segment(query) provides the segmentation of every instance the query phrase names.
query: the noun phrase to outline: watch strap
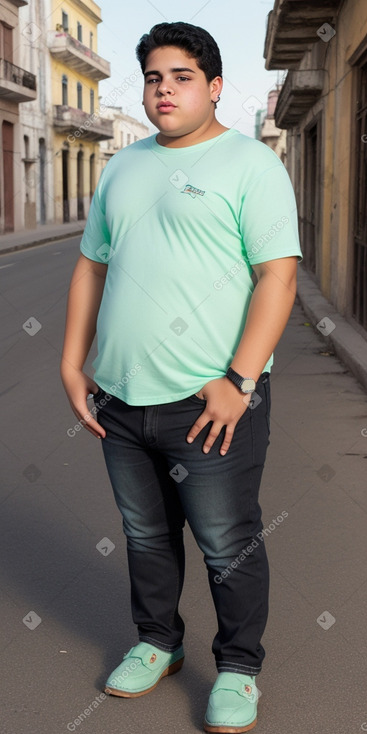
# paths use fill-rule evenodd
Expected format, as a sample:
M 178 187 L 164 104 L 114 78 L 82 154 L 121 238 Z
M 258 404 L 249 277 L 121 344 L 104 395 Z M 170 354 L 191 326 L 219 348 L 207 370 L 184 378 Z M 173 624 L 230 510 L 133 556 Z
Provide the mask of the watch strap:
M 245 394 L 252 393 L 255 389 L 256 384 L 254 378 L 246 377 L 242 376 L 230 367 L 229 367 L 225 375 Z M 254 388 L 249 390 L 243 390 L 243 383 L 248 380 L 254 384 Z
M 226 376 L 240 389 L 241 389 L 244 378 L 230 367 L 229 367 L 227 371 Z

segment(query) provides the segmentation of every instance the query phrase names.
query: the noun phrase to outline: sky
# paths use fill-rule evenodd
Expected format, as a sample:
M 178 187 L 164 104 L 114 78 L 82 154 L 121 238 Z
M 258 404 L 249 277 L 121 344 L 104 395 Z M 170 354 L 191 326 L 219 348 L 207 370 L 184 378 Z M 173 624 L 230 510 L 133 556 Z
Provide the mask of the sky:
M 102 21 L 98 28 L 98 53 L 111 63 L 111 77 L 99 83 L 100 102 L 121 107 L 123 112 L 148 125 L 151 134 L 156 131 L 146 116 L 142 103 L 143 78 L 135 54 L 135 48 L 141 36 L 157 23 L 164 22 L 185 21 L 205 28 L 215 39 L 220 49 L 223 65 L 224 86 L 216 112 L 218 121 L 227 127 L 233 127 L 250 137 L 254 137 L 256 110 L 266 108 L 268 92 L 276 86 L 277 81 L 282 82 L 284 72 L 266 70 L 263 53 L 266 31 L 267 16 L 274 4 L 272 0 L 230 0 L 224 4 L 222 0 L 185 0 L 184 5 L 164 0 L 129 0 L 96 0 L 101 9 Z M 115 89 L 115 101 L 110 95 Z

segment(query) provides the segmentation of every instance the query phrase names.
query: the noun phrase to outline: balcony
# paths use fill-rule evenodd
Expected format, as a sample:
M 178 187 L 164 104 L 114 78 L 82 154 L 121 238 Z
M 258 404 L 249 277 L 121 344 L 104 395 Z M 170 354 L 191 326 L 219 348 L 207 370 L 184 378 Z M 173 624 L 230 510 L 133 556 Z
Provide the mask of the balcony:
M 276 126 L 282 129 L 289 129 L 296 125 L 299 121 L 315 103 L 318 97 L 322 94 L 324 87 L 327 83 L 327 71 L 321 70 L 293 70 L 288 72 L 285 82 L 279 95 L 277 105 L 275 111 L 275 120 Z
M 31 101 L 35 100 L 37 96 L 36 85 L 36 79 L 35 75 L 21 68 L 6 60 L 0 58 L 0 98 L 16 103 Z
M 318 29 L 326 23 L 333 26 L 338 8 L 342 0 L 325 0 L 321 2 L 317 0 L 275 0 L 274 8 L 268 15 L 267 29 L 264 52 L 266 70 L 297 68 L 306 51 L 310 48 L 312 44 L 319 41 L 320 37 L 317 33 Z
M 84 75 L 96 81 L 102 80 L 110 77 L 110 63 L 91 50 L 69 34 L 63 31 L 49 31 L 47 41 L 50 52 L 57 60 L 61 61 L 71 68 Z
M 95 142 L 113 138 L 113 121 L 101 117 L 88 114 L 82 110 L 63 105 L 54 105 L 53 124 L 55 131 L 67 135 L 72 135 L 78 139 Z

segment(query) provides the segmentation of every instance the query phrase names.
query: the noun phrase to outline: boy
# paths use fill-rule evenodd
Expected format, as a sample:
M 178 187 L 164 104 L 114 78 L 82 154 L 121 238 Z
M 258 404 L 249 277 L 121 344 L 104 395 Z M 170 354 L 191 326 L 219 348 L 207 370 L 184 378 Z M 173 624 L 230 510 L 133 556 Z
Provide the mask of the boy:
M 178 608 L 184 577 L 183 527 L 186 519 L 204 556 L 219 627 L 212 646 L 218 673 L 206 711 L 204 729 L 209 732 L 246 732 L 255 726 L 257 717 L 257 679 L 265 653 L 260 641 L 268 615 L 268 567 L 258 495 L 269 437 L 270 388 L 269 379 L 273 351 L 287 323 L 295 299 L 297 259 L 301 259 L 294 194 L 287 172 L 275 153 L 263 144 L 219 123 L 214 113 L 222 90 L 222 67 L 218 45 L 205 30 L 186 23 L 160 23 L 140 39 L 136 52 L 145 78 L 143 102 L 147 115 L 160 132 L 119 151 L 108 163 L 99 180 L 80 247 L 82 253 L 74 271 L 69 294 L 61 377 L 74 413 L 94 436 L 101 439 L 106 464 L 127 539 L 132 615 L 140 638 L 106 682 L 106 693 L 133 698 L 150 692 L 163 677 L 179 670 L 183 662 L 184 623 Z M 98 341 L 95 381 L 82 370 L 97 329 Z M 88 412 L 87 395 L 93 392 L 98 421 Z

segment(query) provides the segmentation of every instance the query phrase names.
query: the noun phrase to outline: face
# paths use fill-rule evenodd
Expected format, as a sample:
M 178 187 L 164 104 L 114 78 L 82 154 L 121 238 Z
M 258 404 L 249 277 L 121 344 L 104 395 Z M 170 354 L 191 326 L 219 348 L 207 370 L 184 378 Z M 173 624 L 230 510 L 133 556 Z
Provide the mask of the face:
M 203 128 L 211 123 L 214 118 L 214 104 L 222 87 L 222 77 L 217 77 L 209 83 L 203 71 L 199 68 L 195 59 L 187 55 L 185 51 L 176 47 L 167 46 L 155 49 L 148 54 L 144 75 L 145 79 L 143 100 L 147 116 L 163 135 L 171 138 L 186 135 Z

